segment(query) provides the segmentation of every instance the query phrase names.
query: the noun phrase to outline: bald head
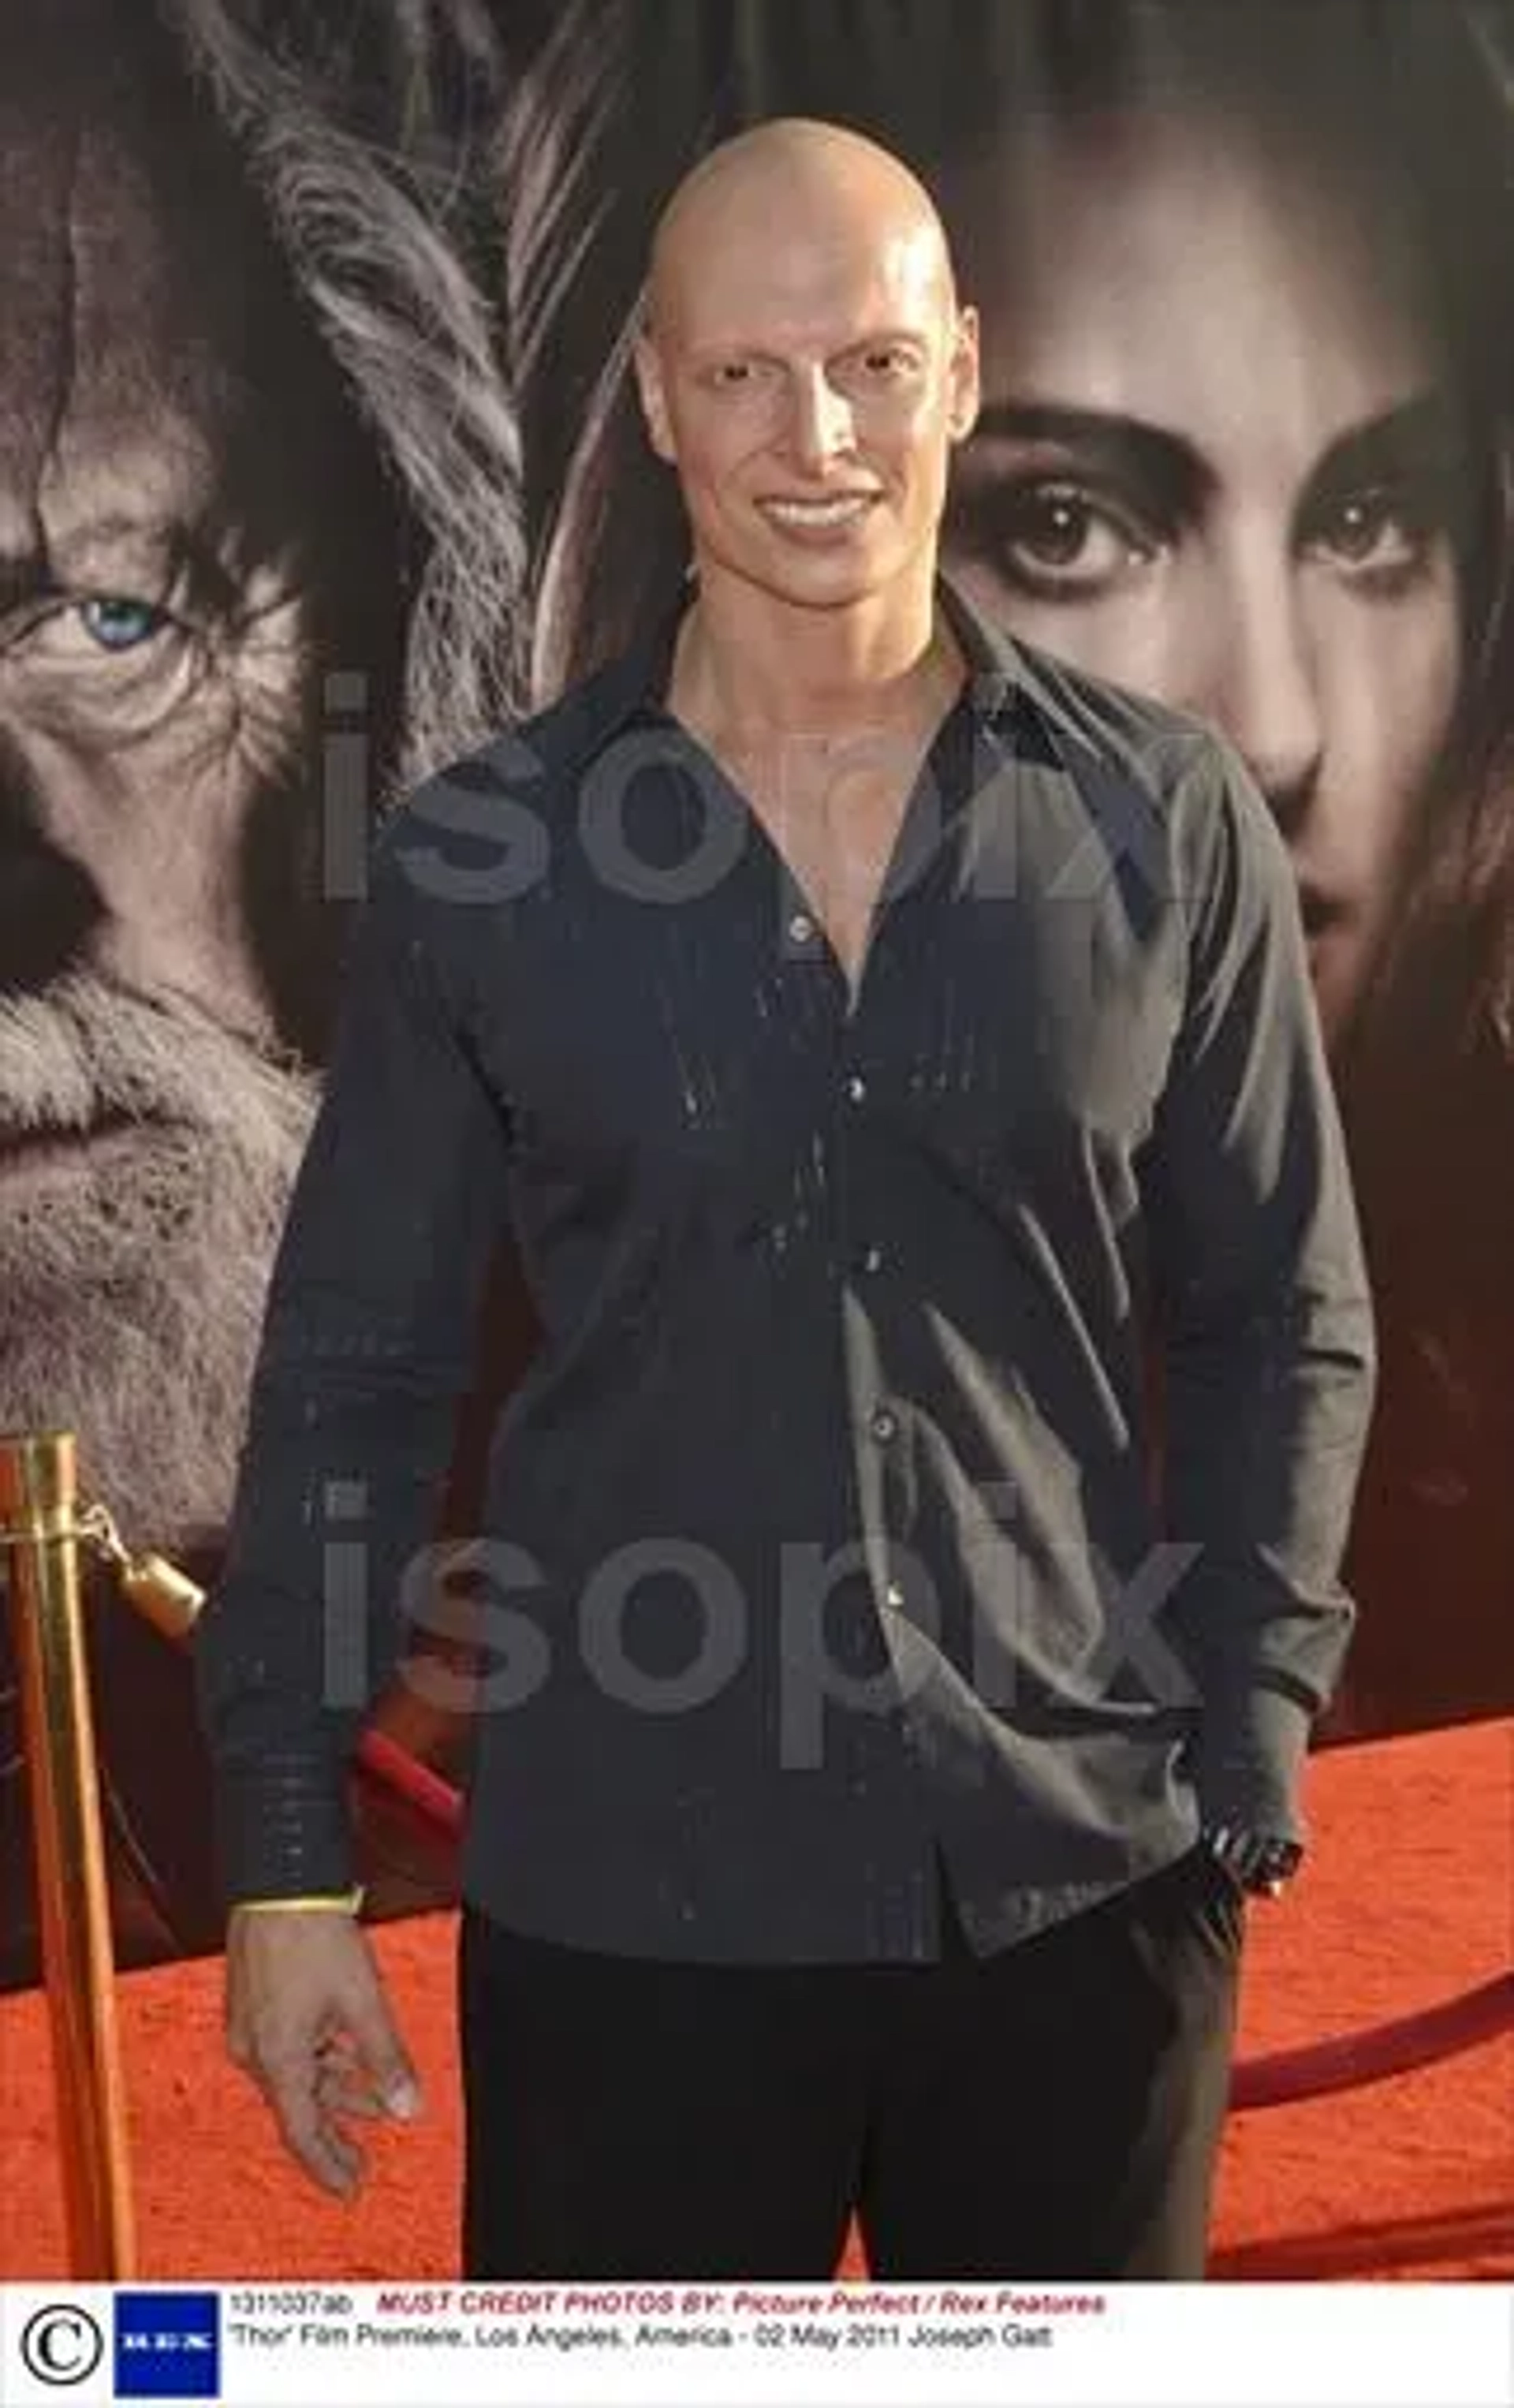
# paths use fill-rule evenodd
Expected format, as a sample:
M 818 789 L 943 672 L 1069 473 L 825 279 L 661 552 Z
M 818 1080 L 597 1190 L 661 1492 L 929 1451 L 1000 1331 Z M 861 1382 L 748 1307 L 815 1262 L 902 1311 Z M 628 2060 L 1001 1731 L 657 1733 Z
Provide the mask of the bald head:
M 746 266 L 796 244 L 907 254 L 912 279 L 937 291 L 944 309 L 954 305 L 954 285 L 944 230 L 930 194 L 905 165 L 879 145 L 849 128 L 808 119 L 788 118 L 763 122 L 727 141 L 702 158 L 677 187 L 661 214 L 652 240 L 647 288 L 648 326 L 660 329 L 678 317 L 693 287 L 707 289 L 710 277 L 740 277 Z
M 755 127 L 707 156 L 675 192 L 657 227 L 634 365 L 651 447 L 675 469 L 690 523 L 693 562 L 707 603 L 713 593 L 830 609 L 884 598 L 907 628 L 930 618 L 931 579 L 950 447 L 971 427 L 978 397 L 976 314 L 957 305 L 946 241 L 931 197 L 899 160 L 850 130 L 806 120 L 778 120 Z

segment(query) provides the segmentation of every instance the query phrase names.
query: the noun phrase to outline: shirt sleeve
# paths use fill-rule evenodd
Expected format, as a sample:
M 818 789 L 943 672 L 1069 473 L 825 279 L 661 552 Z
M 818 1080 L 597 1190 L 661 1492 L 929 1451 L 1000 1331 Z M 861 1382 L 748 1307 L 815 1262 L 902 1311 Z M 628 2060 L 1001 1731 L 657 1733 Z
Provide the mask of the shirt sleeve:
M 355 924 L 330 1066 L 272 1273 L 224 1564 L 196 1628 L 195 1667 L 201 1718 L 212 1758 L 223 1880 L 230 1901 L 348 1891 L 353 1879 L 345 1775 L 363 1719 L 399 1655 L 403 1574 L 435 1533 L 460 1401 L 472 1384 L 484 1279 L 507 1230 L 507 1119 L 480 1071 L 470 1024 L 464 904 L 427 897 L 406 865 L 402 812 L 376 845 L 368 897 Z
M 1338 1577 L 1373 1403 L 1376 1360 L 1370 1299 L 1345 1150 L 1316 1014 L 1290 861 L 1264 803 L 1229 747 L 1207 744 L 1179 789 L 1190 957 L 1187 1000 L 1150 1143 L 1145 1190 L 1163 1394 L 1162 1484 L 1168 1537 L 1195 1551 L 1168 1605 L 1166 1634 L 1198 1693 L 1193 1769 L 1202 1817 L 1303 1838 L 1299 1779 L 1311 1722 L 1335 1690 L 1356 1612 Z

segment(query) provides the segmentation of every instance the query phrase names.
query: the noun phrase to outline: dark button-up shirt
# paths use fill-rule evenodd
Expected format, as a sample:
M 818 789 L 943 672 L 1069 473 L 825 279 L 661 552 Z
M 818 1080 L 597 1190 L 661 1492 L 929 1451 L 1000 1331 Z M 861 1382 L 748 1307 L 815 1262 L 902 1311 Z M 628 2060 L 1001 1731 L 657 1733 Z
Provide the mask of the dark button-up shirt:
M 515 1246 L 544 1335 L 497 1427 L 478 1545 L 488 1643 L 463 1866 L 464 1894 L 516 1929 L 613 1952 L 736 1961 L 924 1958 L 936 1950 L 939 1868 L 977 1947 L 1010 1942 L 1153 1870 L 1192 1843 L 1201 1816 L 1294 1832 L 1307 1724 L 1334 1684 L 1352 1615 L 1336 1576 L 1373 1384 L 1369 1302 L 1285 850 L 1238 761 L 1207 731 L 1007 642 L 943 586 L 970 673 L 910 796 L 854 993 L 762 822 L 664 706 L 673 629 L 421 790 L 385 827 L 353 952 L 340 1036 L 275 1273 L 227 1570 L 198 1646 L 233 1897 L 340 1886 L 350 1873 L 341 1770 L 363 1709 L 395 1655 L 402 1571 L 428 1538 L 493 1246 Z

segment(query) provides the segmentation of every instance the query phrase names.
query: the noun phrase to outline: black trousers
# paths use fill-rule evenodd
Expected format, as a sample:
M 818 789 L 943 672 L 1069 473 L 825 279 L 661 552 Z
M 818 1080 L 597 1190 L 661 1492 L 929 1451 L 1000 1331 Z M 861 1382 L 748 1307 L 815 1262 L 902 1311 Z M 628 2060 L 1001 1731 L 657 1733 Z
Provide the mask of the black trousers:
M 907 2281 L 959 2276 L 1048 2281 L 1202 2279 L 1213 2175 L 1228 2086 L 1246 1903 L 1230 1875 L 1198 1849 L 1117 1896 L 990 1958 L 974 1958 L 950 1915 L 943 1959 L 930 1966 L 739 1967 L 670 1964 L 583 1952 L 519 1936 L 466 1908 L 458 1963 L 465 2113 L 463 2271 L 468 2279 L 830 2279 L 855 2210 L 874 2277 Z

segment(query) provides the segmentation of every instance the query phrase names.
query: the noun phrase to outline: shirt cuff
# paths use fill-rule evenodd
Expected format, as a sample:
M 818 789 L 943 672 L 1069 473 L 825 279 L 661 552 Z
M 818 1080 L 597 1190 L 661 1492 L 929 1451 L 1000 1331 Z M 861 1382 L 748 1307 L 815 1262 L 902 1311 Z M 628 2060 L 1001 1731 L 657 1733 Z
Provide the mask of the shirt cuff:
M 223 1888 L 228 1904 L 350 1897 L 356 1884 L 344 1775 L 325 1758 L 262 1758 L 246 1768 L 221 1767 L 217 1779 L 218 1832 Z
M 234 1912 L 251 1914 L 273 1912 L 332 1912 L 356 1915 L 361 1910 L 364 1894 L 363 1887 L 359 1885 L 346 1893 L 333 1894 L 239 1899 L 235 1903 Z
M 1302 1844 L 1307 1837 L 1300 1804 L 1302 1775 L 1313 1718 L 1309 1710 L 1294 1698 L 1269 1687 L 1256 1687 L 1235 1698 L 1212 1700 L 1205 1707 L 1190 1760 L 1202 1825 L 1245 1827 Z

